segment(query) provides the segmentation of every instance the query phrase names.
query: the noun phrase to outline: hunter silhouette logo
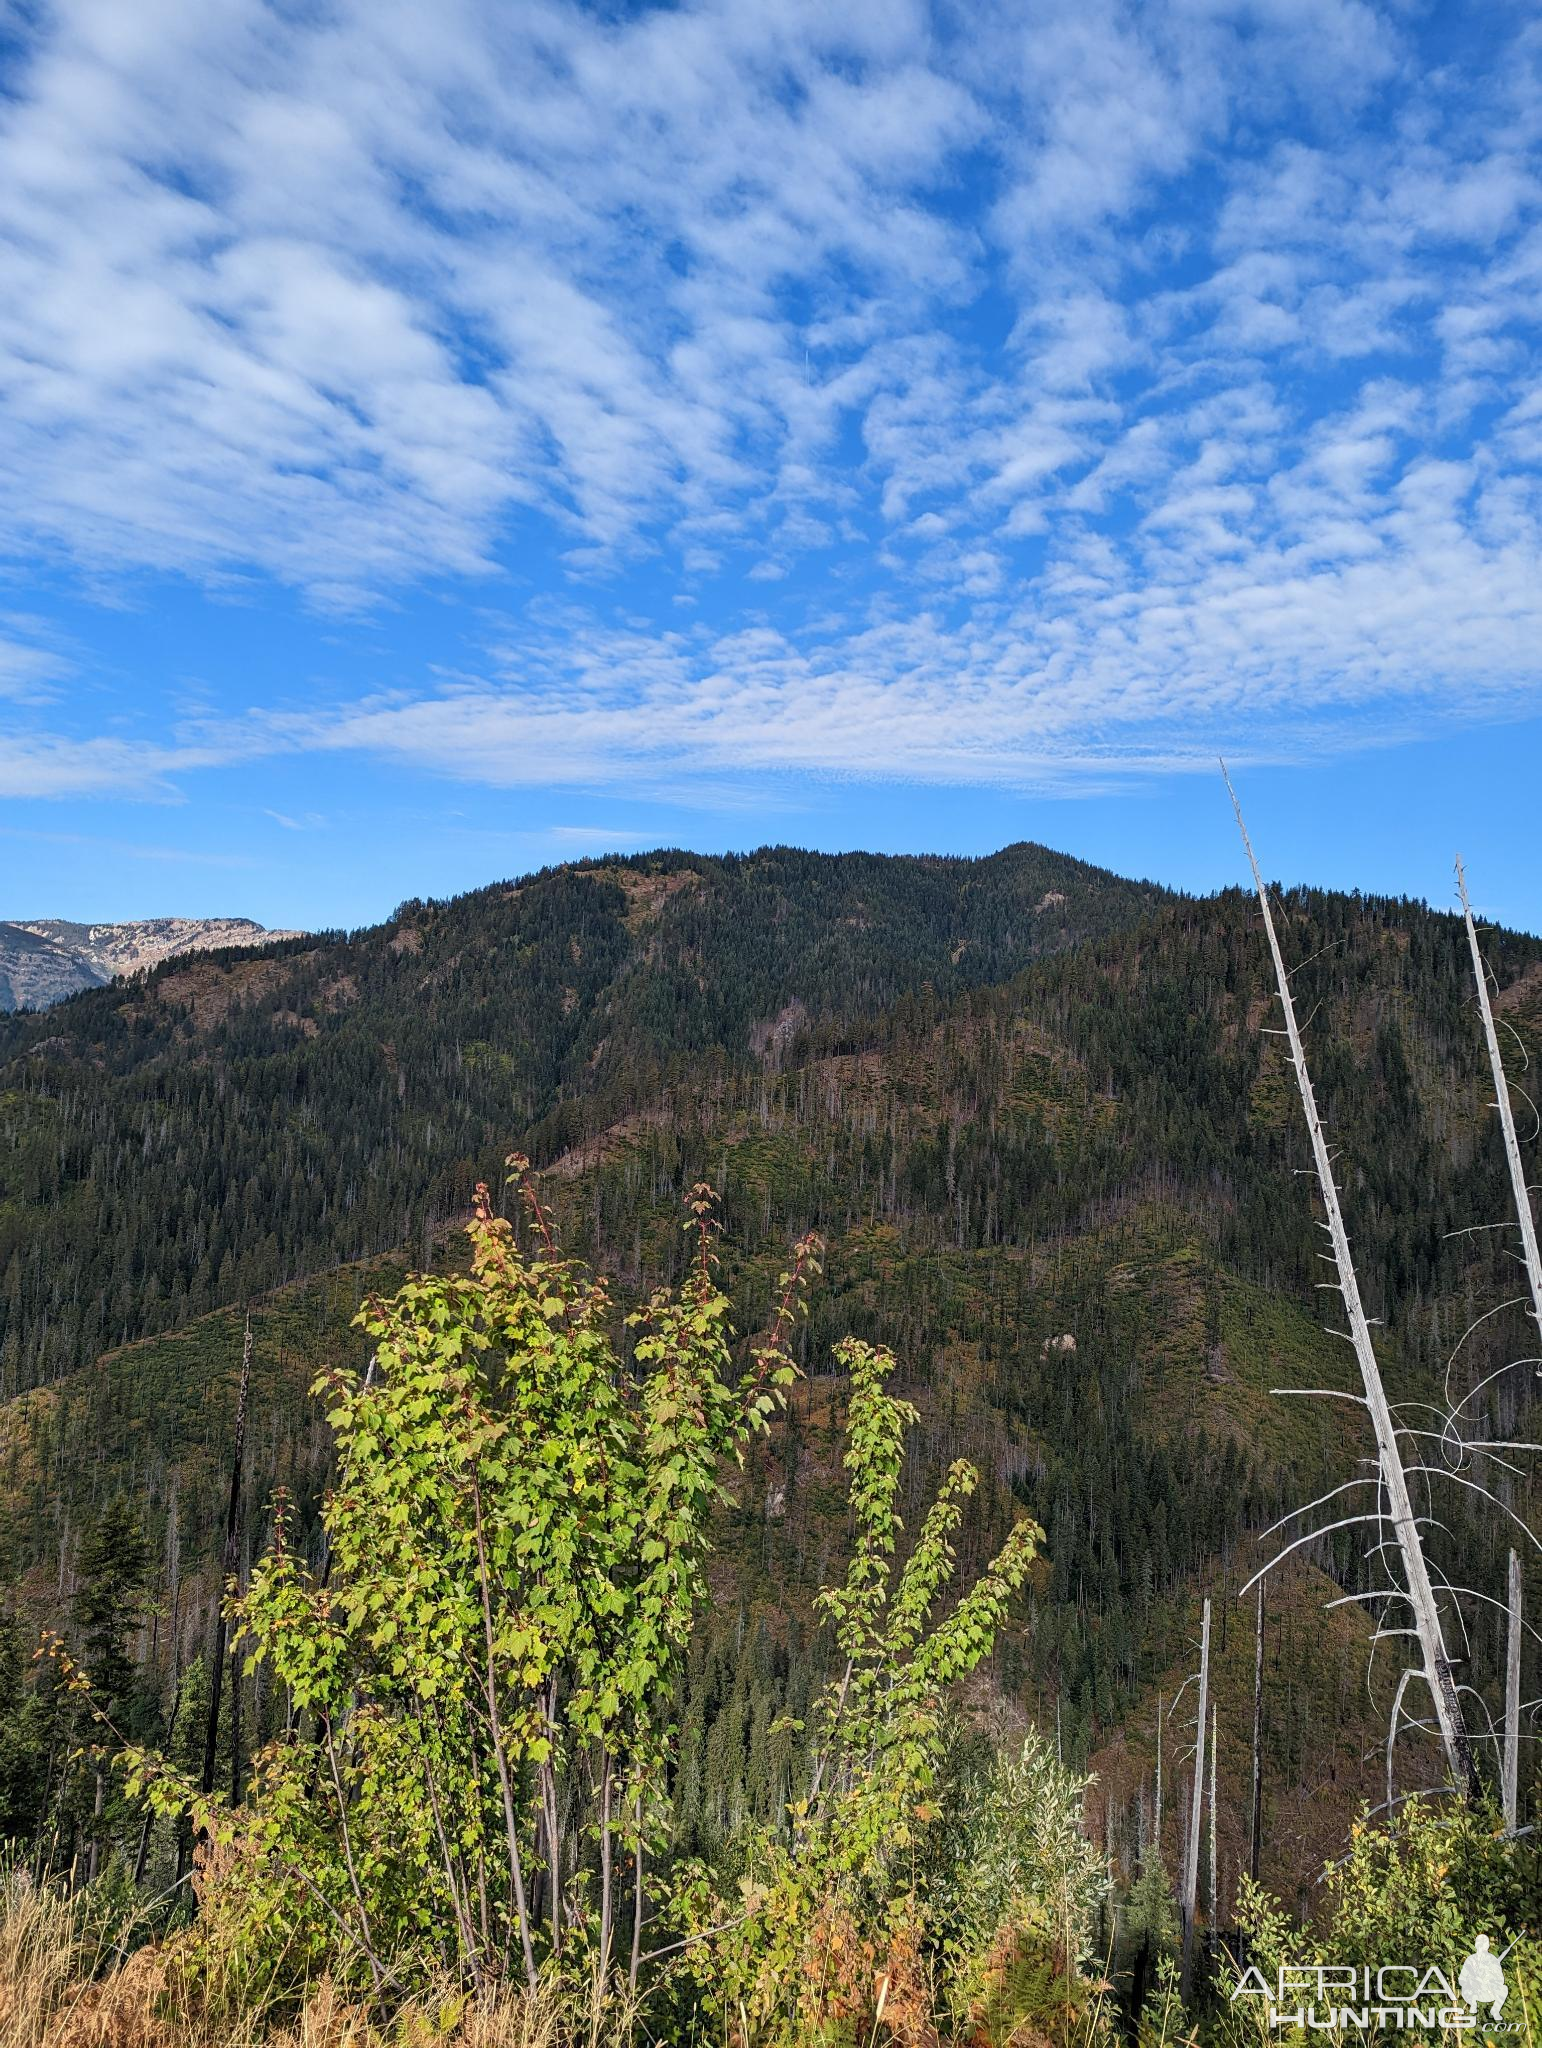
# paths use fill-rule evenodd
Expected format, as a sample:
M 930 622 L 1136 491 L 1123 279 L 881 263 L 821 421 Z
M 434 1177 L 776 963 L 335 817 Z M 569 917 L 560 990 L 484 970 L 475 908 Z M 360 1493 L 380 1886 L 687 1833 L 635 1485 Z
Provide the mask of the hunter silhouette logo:
M 1487 2005 L 1494 2020 L 1499 2019 L 1508 1994 L 1501 1958 L 1492 1954 L 1489 1936 L 1481 1934 L 1476 1937 L 1473 1952 L 1463 1961 L 1458 1978 L 1458 1987 L 1465 2002 L 1475 2009 Z
M 1379 1966 L 1311 1964 L 1279 1966 L 1271 1984 L 1255 1966 L 1244 1970 L 1231 1994 L 1232 2000 L 1247 1997 L 1264 1999 L 1263 2020 L 1268 2029 L 1375 2033 L 1406 2030 L 1458 2032 L 1490 2027 L 1506 2033 L 1515 2031 L 1514 2023 L 1501 2020 L 1508 1993 L 1502 1962 L 1507 1949 L 1495 1955 L 1488 1935 L 1479 1935 L 1453 1981 L 1439 1965 L 1385 1964 Z M 1479 2022 L 1482 2008 L 1487 2008 L 1489 2019 Z

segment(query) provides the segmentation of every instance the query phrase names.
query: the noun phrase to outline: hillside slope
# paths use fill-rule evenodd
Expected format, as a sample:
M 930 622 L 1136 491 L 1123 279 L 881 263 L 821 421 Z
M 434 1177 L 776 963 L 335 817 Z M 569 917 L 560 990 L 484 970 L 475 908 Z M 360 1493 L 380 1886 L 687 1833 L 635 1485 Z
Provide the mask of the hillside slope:
M 101 1352 L 320 1267 L 407 1245 L 466 1205 L 473 1181 L 538 1126 L 559 1151 L 716 1065 L 757 1073 L 800 1044 L 834 1049 L 859 1039 L 896 1001 L 999 981 L 1034 960 L 1132 921 L 1161 894 L 1043 849 L 1022 845 L 980 862 L 814 855 L 776 848 L 738 860 L 667 854 L 600 866 L 565 868 L 442 903 L 408 903 L 390 924 L 347 937 L 325 935 L 168 962 L 141 979 L 86 993 L 42 1016 L 0 1019 L 0 1096 L 10 1143 L 0 1165 L 0 1394 L 45 1381 Z
M 243 1302 L 252 1296 L 259 1377 L 242 1538 L 250 1555 L 277 1480 L 314 1501 L 329 1449 L 307 1382 L 324 1360 L 361 1355 L 350 1311 L 409 1262 L 453 1261 L 469 1189 L 517 1143 L 547 1172 L 566 1244 L 614 1274 L 622 1303 L 678 1268 L 682 1194 L 703 1173 L 723 1190 L 726 1272 L 746 1331 L 762 1322 L 787 1242 L 814 1226 L 830 1246 L 801 1353 L 810 1377 L 720 1529 L 716 1611 L 685 1704 L 716 1762 L 693 1826 L 754 1795 L 766 1687 L 806 1686 L 813 1598 L 845 1543 L 833 1342 L 848 1331 L 892 1344 L 921 1413 L 906 1518 L 949 1458 L 969 1455 L 986 1475 L 962 1547 L 973 1562 L 1021 1505 L 1046 1524 L 1049 1559 L 993 1681 L 1020 1709 L 1054 1719 L 1073 1753 L 1098 1759 L 1109 1847 L 1126 1854 L 1150 1819 L 1154 1706 L 1187 1668 L 1203 1588 L 1232 1616 L 1221 1686 L 1223 1771 L 1240 1799 L 1250 1671 L 1232 1604 L 1271 1521 L 1352 1473 L 1367 1448 L 1341 1404 L 1279 1401 L 1274 1386 L 1346 1383 L 1347 1350 L 1321 1329 L 1314 1226 L 1293 1094 L 1268 1018 L 1267 968 L 1252 906 L 1240 893 L 1198 903 L 1107 879 L 1019 848 L 993 863 L 826 863 L 779 853 L 721 865 L 677 855 L 554 874 L 445 905 L 412 905 L 380 932 L 180 965 L 6 1028 L 0 1078 L 15 1139 L 0 1165 L 9 1402 L 0 1407 L 0 1490 L 17 1586 L 41 1608 L 67 1583 L 76 1532 L 120 1488 L 142 1503 L 190 1655 L 207 1627 Z M 1414 904 L 1292 891 L 1282 903 L 1327 1119 L 1342 1150 L 1346 1202 L 1394 1393 L 1427 1399 L 1464 1327 L 1510 1294 L 1503 1233 L 1452 1234 L 1505 1214 L 1504 1166 L 1491 1117 L 1459 926 Z M 1364 1690 L 1365 1632 L 1351 1611 L 1314 1623 L 1319 1598 L 1366 1583 L 1357 1545 L 1328 1537 L 1270 1607 L 1271 1870 L 1292 1886 L 1375 1782 L 1380 1700 Z M 1497 1519 L 1451 1488 L 1440 1555 L 1479 1587 L 1499 1584 L 1507 1539 Z M 1542 943 L 1499 933 L 1490 948 L 1507 1022 L 1542 1053 Z M 1526 1347 L 1515 1307 L 1482 1323 L 1457 1362 L 1464 1389 Z M 1482 1397 L 1492 1433 L 1523 1437 L 1532 1380 L 1508 1375 Z M 1488 1609 L 1472 1632 L 1470 1678 L 1492 1698 L 1499 1632 Z

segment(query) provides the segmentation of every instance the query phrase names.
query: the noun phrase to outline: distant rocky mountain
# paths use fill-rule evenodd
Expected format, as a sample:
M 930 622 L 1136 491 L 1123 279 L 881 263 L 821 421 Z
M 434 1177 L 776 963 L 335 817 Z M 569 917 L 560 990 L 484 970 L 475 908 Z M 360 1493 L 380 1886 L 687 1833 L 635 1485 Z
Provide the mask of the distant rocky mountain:
M 260 945 L 300 934 L 269 930 L 246 918 L 168 918 L 91 924 L 55 919 L 0 921 L 0 1010 L 43 1009 L 81 990 L 105 984 L 117 976 L 147 969 L 176 954 Z

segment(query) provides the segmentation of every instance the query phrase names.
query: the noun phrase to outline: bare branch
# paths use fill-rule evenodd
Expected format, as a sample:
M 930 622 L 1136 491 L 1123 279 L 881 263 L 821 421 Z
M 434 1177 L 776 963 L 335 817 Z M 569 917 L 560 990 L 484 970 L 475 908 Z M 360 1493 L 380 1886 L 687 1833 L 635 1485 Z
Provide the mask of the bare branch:
M 1457 1585 L 1442 1577 L 1437 1583 L 1437 1590 L 1457 1598 L 1470 1598 L 1495 1608 L 1502 1612 L 1508 1612 L 1507 1603 L 1466 1585 Z M 1523 1620 L 1521 1624 L 1523 1630 L 1542 1643 L 1542 1632 L 1530 1623 Z
M 1525 1304 L 1526 1295 L 1507 1298 L 1473 1319 L 1456 1343 L 1447 1359 L 1445 1384 L 1448 1403 L 1450 1399 L 1450 1372 L 1458 1353 L 1474 1331 L 1484 1323 L 1508 1309 Z
M 1362 1406 L 1367 1405 L 1364 1397 L 1347 1391 L 1322 1389 L 1285 1387 L 1270 1389 L 1271 1395 L 1294 1396 L 1343 1400 Z
M 1508 1362 L 1497 1368 L 1476 1384 L 1449 1413 L 1453 1419 L 1460 1415 L 1469 1402 L 1485 1387 L 1505 1373 L 1526 1365 L 1542 1368 L 1542 1357 L 1525 1357 Z M 1516 1298 L 1505 1306 L 1516 1306 L 1521 1298 Z
M 1542 1554 L 1542 1540 L 1535 1535 L 1525 1521 L 1496 1497 L 1490 1490 L 1479 1483 L 1445 1467 L 1420 1466 L 1408 1468 L 1413 1472 L 1442 1477 L 1478 1493 L 1516 1523 L 1536 1549 Z
M 1379 1476 L 1374 1478 L 1368 1476 L 1347 1481 L 1300 1508 L 1292 1510 L 1258 1534 L 1257 1540 L 1261 1542 L 1291 1521 L 1314 1510 L 1334 1498 L 1356 1487 L 1380 1484 Z
M 1249 1592 L 1272 1570 L 1296 1550 L 1342 1528 L 1376 1522 L 1386 1519 L 1382 1513 L 1368 1513 L 1346 1517 L 1310 1531 L 1295 1539 L 1260 1569 L 1238 1592 L 1239 1599 Z M 1378 1544 L 1377 1549 L 1387 1547 Z

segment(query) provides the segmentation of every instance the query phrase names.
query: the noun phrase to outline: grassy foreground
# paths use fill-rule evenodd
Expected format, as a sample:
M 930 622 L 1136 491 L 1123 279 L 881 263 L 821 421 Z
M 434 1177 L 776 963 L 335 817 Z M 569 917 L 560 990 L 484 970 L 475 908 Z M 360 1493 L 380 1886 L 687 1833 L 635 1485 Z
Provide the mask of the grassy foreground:
M 237 1987 L 195 1978 L 181 1967 L 176 1943 L 146 1945 L 123 1956 L 74 1900 L 32 1883 L 24 1873 L 12 1873 L 0 1894 L 0 2048 L 256 2048 L 367 2048 L 367 2044 L 457 2043 L 457 2048 L 558 2048 L 563 2038 L 555 2002 L 510 1992 L 468 2001 L 447 1988 L 438 1999 L 421 1994 L 394 2012 L 387 2030 L 371 2020 L 359 2001 L 326 1976 L 282 2012 Z M 594 2036 L 596 2042 L 616 2038 L 609 2030 Z

